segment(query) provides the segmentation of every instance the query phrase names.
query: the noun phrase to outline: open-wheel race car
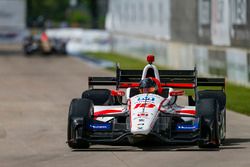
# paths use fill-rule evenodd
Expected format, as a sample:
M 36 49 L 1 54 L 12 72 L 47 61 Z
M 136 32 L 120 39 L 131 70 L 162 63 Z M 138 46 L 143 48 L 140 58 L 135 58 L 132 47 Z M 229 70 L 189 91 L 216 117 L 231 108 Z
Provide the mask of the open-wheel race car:
M 23 45 L 23 50 L 25 54 L 25 55 L 30 56 L 37 53 L 41 53 L 45 55 L 52 54 L 56 54 L 65 55 L 66 53 L 66 48 L 67 40 L 65 40 L 57 38 L 53 38 L 49 37 L 45 31 L 44 32 L 35 34 L 34 35 L 30 34 L 26 37 L 24 38 Z
M 146 58 L 149 64 L 145 66 L 143 70 L 122 70 L 117 66 L 115 77 L 88 77 L 89 89 L 83 92 L 81 98 L 76 98 L 72 100 L 69 108 L 68 119 L 67 142 L 69 147 L 73 149 L 81 149 L 88 148 L 92 144 L 111 144 L 123 142 L 133 145 L 147 140 L 157 142 L 162 144 L 167 143 L 184 143 L 197 144 L 201 148 L 218 148 L 225 139 L 226 135 L 226 96 L 224 92 L 225 86 L 225 78 L 201 78 L 197 77 L 197 71 L 195 67 L 193 70 L 158 70 L 156 66 L 152 64 L 154 60 L 154 56 L 150 55 Z M 177 98 L 186 100 L 186 105 L 181 106 L 176 103 Z M 186 96 L 184 90 L 193 90 L 193 94 Z M 114 90 L 110 89 L 96 88 L 100 86 L 104 87 L 115 86 Z M 212 90 L 198 90 L 199 86 L 204 86 Z

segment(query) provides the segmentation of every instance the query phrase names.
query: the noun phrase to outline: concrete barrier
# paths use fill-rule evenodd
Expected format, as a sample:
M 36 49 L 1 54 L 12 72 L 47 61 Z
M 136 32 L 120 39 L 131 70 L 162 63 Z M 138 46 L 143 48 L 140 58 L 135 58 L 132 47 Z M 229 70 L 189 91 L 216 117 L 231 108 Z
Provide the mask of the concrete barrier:
M 146 54 L 154 54 L 156 57 L 156 63 L 160 65 L 167 66 L 171 68 L 178 69 L 191 69 L 196 65 L 200 75 L 211 76 L 222 76 L 227 78 L 227 80 L 233 82 L 250 86 L 250 50 L 230 47 L 218 47 L 210 45 L 201 45 L 186 43 L 156 40 L 139 37 L 117 34 L 112 35 L 114 41 L 112 45 L 113 51 L 133 56 L 138 58 L 145 59 Z

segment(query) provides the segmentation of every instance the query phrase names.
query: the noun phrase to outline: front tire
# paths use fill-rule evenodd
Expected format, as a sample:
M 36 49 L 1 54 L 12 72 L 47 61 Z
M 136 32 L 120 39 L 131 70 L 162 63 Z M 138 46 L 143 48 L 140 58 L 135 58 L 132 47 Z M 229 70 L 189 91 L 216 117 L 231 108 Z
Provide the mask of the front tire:
M 220 117 L 219 103 L 218 102 L 216 99 L 209 98 L 205 99 L 207 98 L 203 99 L 200 99 L 197 103 L 197 111 L 201 121 L 200 122 L 200 135 L 201 139 L 198 143 L 198 146 L 201 148 L 217 148 L 220 146 L 221 142 L 221 128 L 225 125 L 221 122 Z
M 88 136 L 88 126 L 90 119 L 91 121 L 91 116 L 93 113 L 93 102 L 87 99 L 73 99 L 71 102 L 68 115 L 68 121 L 67 136 L 68 146 L 73 149 L 84 149 L 89 148 L 90 145 L 88 141 L 86 140 L 85 140 Z

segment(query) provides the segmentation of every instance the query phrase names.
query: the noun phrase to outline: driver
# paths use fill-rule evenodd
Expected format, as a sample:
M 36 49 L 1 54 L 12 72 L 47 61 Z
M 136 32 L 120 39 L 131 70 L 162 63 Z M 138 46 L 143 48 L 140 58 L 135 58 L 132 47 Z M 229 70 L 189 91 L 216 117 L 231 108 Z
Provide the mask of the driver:
M 158 87 L 155 81 L 151 78 L 146 78 L 142 80 L 141 80 L 139 84 L 139 89 L 140 93 L 158 93 Z

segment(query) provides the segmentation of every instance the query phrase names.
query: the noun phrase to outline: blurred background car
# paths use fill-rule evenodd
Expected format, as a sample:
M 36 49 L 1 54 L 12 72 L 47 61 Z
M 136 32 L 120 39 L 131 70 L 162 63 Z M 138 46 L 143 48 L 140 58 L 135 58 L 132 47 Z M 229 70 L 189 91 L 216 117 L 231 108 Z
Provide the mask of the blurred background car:
M 66 54 L 66 48 L 67 40 L 63 39 L 56 38 L 52 38 L 47 35 L 46 31 L 41 32 L 43 33 L 30 34 L 24 38 L 23 45 L 23 50 L 26 55 L 31 55 L 36 53 L 49 54 Z

